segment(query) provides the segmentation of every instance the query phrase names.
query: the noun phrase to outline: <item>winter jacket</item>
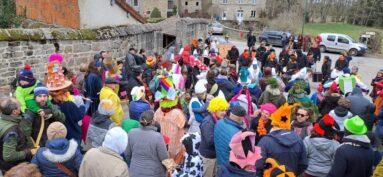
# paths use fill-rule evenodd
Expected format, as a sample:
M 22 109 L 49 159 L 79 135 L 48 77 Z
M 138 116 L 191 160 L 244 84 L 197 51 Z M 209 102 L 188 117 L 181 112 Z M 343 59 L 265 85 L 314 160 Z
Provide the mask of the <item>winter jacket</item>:
M 313 54 L 313 58 L 314 56 L 315 61 L 320 61 L 321 57 L 321 52 L 319 48 L 320 47 L 312 47 L 309 49 L 309 53 L 312 52 Z
M 228 163 L 220 167 L 217 173 L 217 177 L 259 177 L 256 174 L 256 172 L 252 172 L 240 169 L 237 167 L 236 167 L 230 163 Z
M 163 160 L 168 159 L 168 155 L 165 143 L 160 133 L 157 132 L 157 128 L 152 126 L 143 127 L 134 129 L 130 131 L 128 135 L 129 139 L 127 150 L 127 159 L 130 163 L 129 174 L 130 177 L 166 177 L 166 172 L 165 168 L 161 163 Z
M 236 84 L 229 80 L 227 76 L 218 75 L 216 79 L 215 80 L 218 85 L 219 90 L 221 90 L 225 96 L 227 100 L 229 100 L 234 96 L 233 92 L 235 85 Z
M 132 101 L 132 97 L 130 93 L 131 93 L 132 89 L 137 86 L 143 86 L 143 83 L 136 78 L 134 77 L 130 77 L 128 81 L 128 83 L 126 88 L 127 94 L 128 92 L 128 97 L 129 101 Z
M 239 58 L 239 65 L 240 67 L 244 66 L 245 67 L 249 67 L 251 65 L 252 61 L 249 55 L 248 59 L 247 57 L 246 59 L 245 57 L 242 53 Z
M 103 85 L 101 76 L 97 75 L 93 73 L 89 73 L 89 74 L 85 76 L 85 81 L 84 79 L 85 85 L 85 91 L 84 96 L 92 100 L 92 104 L 91 105 L 89 114 L 92 115 L 98 108 L 99 100 L 99 96 L 100 90 L 101 90 Z
M 290 62 L 287 63 L 286 70 L 286 74 L 291 75 L 292 75 L 296 72 L 294 71 L 297 71 L 299 70 L 299 66 L 298 63 L 294 63 L 290 61 Z
M 133 71 L 132 70 L 133 66 L 137 65 L 135 58 L 136 57 L 132 54 L 130 53 L 129 52 L 125 58 L 124 65 L 123 63 L 125 75 L 124 76 L 125 78 L 129 78 L 132 74 Z
M 203 175 L 203 161 L 198 149 L 199 149 L 200 144 L 201 140 L 201 135 L 198 133 L 187 133 L 182 139 L 182 144 L 184 145 L 185 149 L 185 158 L 184 162 L 180 165 L 180 168 L 174 171 L 172 175 L 172 177 L 188 177 L 192 176 L 197 177 L 202 177 Z
M 338 125 L 340 129 L 340 131 L 344 131 L 344 124 L 343 122 L 347 119 L 353 117 L 353 114 L 351 112 L 344 108 L 339 106 L 337 106 L 334 110 L 330 111 L 329 115 L 334 118 L 335 121 Z
M 326 115 L 327 114 L 336 107 L 337 107 L 338 103 L 337 104 L 338 100 L 342 97 L 338 94 L 332 94 L 328 96 L 325 96 L 324 100 L 321 102 L 319 106 L 319 110 L 322 116 Z
M 265 67 L 264 65 L 263 68 L 267 67 L 274 68 L 277 70 L 278 68 L 277 69 L 278 63 L 279 62 L 275 59 L 273 60 L 267 59 L 265 63 Z
M 33 84 L 29 87 L 25 87 L 25 88 L 21 86 L 17 86 L 15 91 L 15 95 L 16 99 L 20 102 L 21 106 L 21 111 L 24 112 L 27 108 L 27 106 L 26 101 L 35 99 L 34 98 L 34 90 L 36 86 L 41 82 L 38 81 L 36 79 L 34 84 Z
M 307 57 L 305 54 L 303 54 L 301 50 L 297 50 L 297 61 L 299 69 L 301 69 L 307 66 L 308 66 L 308 62 Z
M 20 163 L 24 161 L 29 161 L 32 157 L 30 149 L 32 145 L 30 141 L 30 137 L 26 134 L 26 130 L 30 125 L 24 120 L 20 117 L 13 117 L 6 115 L 0 113 L 1 118 L 0 119 L 0 143 L 1 141 L 0 150 L 0 168 L 2 171 L 6 171 Z
M 43 132 L 39 146 L 44 146 L 47 141 L 47 136 L 46 131 L 49 125 L 54 122 L 57 121 L 62 122 L 60 123 L 65 123 L 65 115 L 56 107 L 58 106 L 53 106 L 50 108 L 41 108 L 44 110 L 45 114 L 50 116 L 50 118 L 49 119 L 45 119 L 44 122 Z M 24 115 L 24 120 L 28 121 L 28 123 L 32 126 L 28 126 L 28 134 L 30 134 L 34 141 L 35 140 L 36 140 L 38 136 L 41 126 L 41 118 L 39 114 L 37 113 L 33 113 L 31 110 L 27 109 Z
M 297 135 L 303 140 L 306 137 L 311 135 L 311 130 L 312 132 L 313 127 L 312 123 L 308 121 L 302 123 L 298 123 L 295 119 L 291 124 L 292 130 Z
M 286 52 L 284 52 L 282 51 L 279 55 L 279 64 L 283 67 L 287 66 L 287 63 L 288 65 L 290 59 L 290 55 Z
M 258 126 L 260 118 L 260 116 L 257 117 L 251 120 L 250 129 L 256 133 L 256 145 L 265 135 L 260 136 L 260 134 L 258 132 Z M 270 118 L 264 126 L 267 132 L 267 134 L 269 133 L 272 127 L 271 122 Z
M 373 126 L 374 121 L 375 123 L 373 116 L 372 118 L 372 113 L 375 109 L 375 105 L 366 98 L 364 97 L 360 88 L 354 88 L 353 93 L 346 98 L 351 101 L 351 105 L 350 112 L 354 115 L 359 115 L 364 121 L 369 130 L 371 130 Z
M 106 86 L 105 86 L 101 89 L 100 94 L 100 100 L 107 99 L 112 101 L 112 105 L 114 109 L 114 112 L 112 116 L 111 115 L 111 119 L 117 126 L 121 125 L 123 118 L 124 113 L 121 105 L 121 101 L 119 97 L 116 92 L 112 89 Z M 128 93 L 130 93 L 129 91 Z
M 65 117 L 66 117 L 65 124 L 64 124 L 67 129 L 67 134 L 66 139 L 75 139 L 79 145 L 80 143 L 81 145 L 81 140 L 82 134 L 80 125 L 77 123 L 81 120 L 82 120 L 85 114 L 84 111 L 83 106 L 80 106 L 83 108 L 78 108 L 75 103 L 74 103 L 71 101 L 67 101 L 63 103 L 57 103 L 57 104 L 60 108 L 61 112 L 64 113 Z
M 327 61 L 329 62 L 323 63 L 323 64 L 321 68 L 321 70 L 323 77 L 324 80 L 328 80 L 330 78 L 332 70 L 331 72 L 331 60 Z
M 242 129 L 242 125 L 234 121 L 227 117 L 223 119 L 218 121 L 214 128 L 214 141 L 216 152 L 218 166 L 219 165 L 221 166 L 229 162 L 229 155 L 230 149 L 229 144 L 233 136 Z
M 85 155 L 81 164 L 79 173 L 79 177 L 104 177 L 108 176 L 119 177 L 129 177 L 128 167 L 121 156 L 115 152 L 107 148 L 103 147 L 93 148 L 88 151 Z
M 234 48 L 232 48 L 228 53 L 228 58 L 232 63 L 233 61 L 233 63 L 237 61 L 239 57 L 239 52 L 237 48 L 232 49 Z
M 305 173 L 309 174 L 313 176 L 322 177 L 326 177 L 331 168 L 332 167 L 335 154 L 336 151 L 339 146 L 339 142 L 322 137 L 312 137 L 308 136 L 303 141 L 305 146 L 308 158 L 308 166 L 305 172 Z
M 256 37 L 257 36 L 253 35 L 248 34 L 247 39 L 247 45 L 249 48 L 255 45 L 256 41 Z
M 257 173 L 260 177 L 262 173 L 263 175 L 264 163 L 267 158 L 273 158 L 281 164 L 283 164 L 290 168 L 296 175 L 301 175 L 307 167 L 307 154 L 303 142 L 295 133 L 288 130 L 277 130 L 271 132 L 260 140 L 258 144 L 262 151 L 261 156 L 262 154 L 262 159 L 259 159 L 256 163 Z
M 340 147 L 336 151 L 334 161 L 331 169 L 327 177 L 369 177 L 372 175 L 372 171 L 374 159 L 374 153 L 370 145 L 370 141 L 366 135 L 350 135 L 343 138 L 343 142 Z
M 101 114 L 97 111 L 98 112 L 94 113 L 90 122 L 87 135 L 87 140 L 93 148 L 97 148 L 101 146 L 102 146 L 102 141 L 103 143 L 106 134 L 108 130 L 114 127 L 116 125 L 110 120 L 110 116 Z
M 150 104 L 142 100 L 137 100 L 139 101 L 133 101 L 129 103 L 129 114 L 130 118 L 135 120 L 139 121 L 140 117 L 142 113 L 148 110 L 151 110 Z
M 189 104 L 188 106 L 190 115 L 189 124 L 190 125 L 189 132 L 200 132 L 200 124 L 202 121 L 204 117 L 203 114 L 206 112 L 207 106 L 204 102 L 197 97 L 196 96 L 191 99 Z
M 338 59 L 335 64 L 335 69 L 339 71 L 343 71 L 344 68 L 348 68 L 348 62 L 345 60 L 340 60 Z
M 31 162 L 37 165 L 44 177 L 69 177 L 64 172 L 55 165 L 55 163 L 59 163 L 63 165 L 70 170 L 73 174 L 78 174 L 83 157 L 78 147 L 79 146 L 75 140 L 68 140 L 63 138 L 59 139 L 48 140 L 45 147 L 41 147 L 33 158 Z
M 200 125 L 201 135 L 201 141 L 199 149 L 200 154 L 204 157 L 206 158 L 215 159 L 216 157 L 216 153 L 214 143 L 214 128 L 216 123 L 211 114 L 210 114 L 205 117 Z
M 259 97 L 258 103 L 259 105 L 267 103 L 273 103 L 277 108 L 281 106 L 286 102 L 286 98 L 285 97 L 280 91 L 277 87 L 277 89 L 273 89 L 269 86 L 266 86 L 266 90 L 262 93 L 260 99 Z

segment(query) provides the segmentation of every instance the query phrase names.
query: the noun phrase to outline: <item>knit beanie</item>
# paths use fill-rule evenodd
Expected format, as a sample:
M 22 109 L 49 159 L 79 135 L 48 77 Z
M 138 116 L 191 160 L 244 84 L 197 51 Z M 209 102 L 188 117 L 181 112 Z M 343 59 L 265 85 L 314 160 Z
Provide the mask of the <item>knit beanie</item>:
M 106 133 L 102 146 L 103 147 L 113 151 L 118 154 L 122 154 L 126 149 L 128 144 L 128 137 L 126 132 L 120 127 L 115 127 L 111 129 Z
M 34 80 L 35 80 L 35 79 L 31 70 L 31 66 L 29 65 L 25 65 L 23 70 L 19 72 L 18 79 L 19 80 L 30 82 Z
M 56 139 L 65 138 L 67 134 L 67 130 L 65 126 L 65 125 L 60 122 L 54 122 L 50 124 L 47 129 L 47 134 L 48 140 Z
M 37 97 L 39 95 L 44 94 L 48 96 L 49 95 L 49 91 L 47 87 L 46 86 L 42 84 L 39 84 L 35 87 L 34 92 L 34 97 Z
M 267 104 L 262 104 L 260 107 L 260 108 L 262 111 L 266 111 L 270 114 L 274 113 L 277 109 L 275 105 L 271 103 L 265 103 Z
M 236 115 L 234 116 L 242 117 L 246 116 L 246 110 L 241 106 L 235 105 L 237 106 L 233 106 L 230 110 L 231 110 L 231 114 Z

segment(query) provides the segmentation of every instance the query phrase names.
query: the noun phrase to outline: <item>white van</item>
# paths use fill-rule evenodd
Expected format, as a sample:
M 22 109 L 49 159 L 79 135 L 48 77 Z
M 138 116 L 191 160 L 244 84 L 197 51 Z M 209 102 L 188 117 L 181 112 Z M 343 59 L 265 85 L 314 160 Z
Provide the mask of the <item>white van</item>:
M 319 47 L 322 53 L 326 51 L 337 52 L 348 52 L 351 56 L 364 55 L 367 51 L 367 47 L 365 44 L 356 42 L 356 41 L 349 36 L 344 34 L 328 33 L 321 33 L 320 35 L 322 39 L 322 42 L 321 42 Z

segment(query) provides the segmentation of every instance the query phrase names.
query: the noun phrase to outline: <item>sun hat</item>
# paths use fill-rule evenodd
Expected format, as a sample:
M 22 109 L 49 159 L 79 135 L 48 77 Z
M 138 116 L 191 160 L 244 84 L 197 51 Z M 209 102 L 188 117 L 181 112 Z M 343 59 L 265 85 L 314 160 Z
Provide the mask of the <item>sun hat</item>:
M 65 138 L 67 135 L 67 130 L 65 126 L 65 125 L 60 122 L 54 122 L 50 124 L 47 129 L 47 136 L 48 140 L 63 138 Z
M 346 130 L 355 135 L 362 135 L 366 134 L 367 130 L 367 127 L 362 119 L 361 119 L 358 115 L 344 121 L 344 126 Z
M 255 141 L 256 135 L 254 132 L 248 131 L 243 131 L 245 132 L 239 131 L 241 132 L 236 133 L 232 138 L 229 145 L 230 149 L 231 149 L 229 158 L 230 162 L 233 162 L 239 166 L 243 169 L 248 166 L 252 167 L 251 169 L 255 170 L 255 162 L 259 159 L 261 159 L 261 148 L 257 146 L 255 146 Z
M 64 73 L 64 71 L 61 64 L 63 60 L 63 58 L 60 54 L 54 53 L 49 57 L 49 61 L 51 61 L 46 65 L 48 71 L 47 74 L 47 86 L 50 92 L 51 91 L 55 91 L 64 89 L 72 85 L 72 82 L 67 80 L 65 80 Z

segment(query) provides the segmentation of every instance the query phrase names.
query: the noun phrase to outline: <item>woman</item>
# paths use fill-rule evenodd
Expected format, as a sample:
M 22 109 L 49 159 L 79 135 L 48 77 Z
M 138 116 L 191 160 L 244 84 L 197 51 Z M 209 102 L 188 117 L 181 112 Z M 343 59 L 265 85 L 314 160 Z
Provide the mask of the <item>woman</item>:
M 250 129 L 256 132 L 256 144 L 259 142 L 262 137 L 269 133 L 272 127 L 270 118 L 271 114 L 275 112 L 277 109 L 277 108 L 274 104 L 270 103 L 265 103 L 267 104 L 263 104 L 260 106 L 260 110 L 256 111 L 254 115 L 254 117 L 256 118 L 252 119 Z
M 84 95 L 85 97 L 90 99 L 92 102 L 89 109 L 88 110 L 87 115 L 92 116 L 96 111 L 99 104 L 99 95 L 98 95 L 103 85 L 102 83 L 102 79 L 100 70 L 97 68 L 96 63 L 96 62 L 92 61 L 88 66 L 88 72 L 84 79 L 85 85 L 85 91 Z
M 67 176 L 71 177 L 70 173 L 74 174 L 78 174 L 81 163 L 83 157 L 78 147 L 80 145 L 74 140 L 69 140 L 65 139 L 67 132 L 67 130 L 63 124 L 59 122 L 55 122 L 50 124 L 47 130 L 48 141 L 44 147 L 40 148 L 36 154 L 33 158 L 31 162 L 37 165 L 41 171 L 44 177 L 58 176 L 63 177 Z M 66 169 L 65 171 L 62 169 Z
M 236 66 L 236 63 L 239 57 L 239 52 L 236 46 L 234 46 L 229 50 L 228 55 L 228 59 L 230 60 L 230 64 L 235 64 Z
M 133 129 L 129 132 L 128 137 L 129 140 L 127 150 L 127 159 L 130 163 L 129 174 L 130 177 L 166 177 L 166 168 L 162 165 L 162 161 L 168 159 L 168 155 L 165 143 L 160 133 L 157 132 L 157 129 L 154 125 L 154 121 L 153 119 L 154 115 L 153 111 L 146 111 L 141 114 L 140 121 L 141 127 L 139 128 Z
M 208 108 L 209 113 L 203 120 L 200 127 L 201 129 L 201 143 L 199 149 L 199 151 L 203 159 L 204 169 L 203 176 L 210 177 L 214 176 L 217 167 L 216 162 L 216 153 L 214 143 L 214 129 L 215 125 L 219 119 L 223 119 L 226 115 L 226 112 L 229 107 L 229 105 L 225 98 L 219 97 L 214 97 L 210 102 Z
M 263 66 L 264 68 L 267 67 L 274 68 L 276 71 L 278 68 L 278 62 L 276 58 L 276 55 L 274 51 L 272 51 L 268 56 L 265 63 L 265 66 Z
M 321 68 L 321 70 L 323 77 L 323 82 L 321 83 L 324 83 L 329 80 L 329 79 L 331 76 L 331 58 L 330 60 L 329 56 L 325 56 L 324 59 L 323 64 Z
M 307 137 L 303 141 L 306 149 L 308 160 L 308 166 L 303 176 L 306 177 L 326 177 L 332 166 L 336 150 L 340 144 L 335 140 L 335 122 L 333 118 L 329 115 L 325 115 L 319 122 L 314 124 L 313 134 Z
M 279 66 L 280 66 L 278 70 L 279 70 L 280 73 L 282 71 L 284 67 L 286 67 L 290 59 L 289 51 L 290 53 L 289 47 L 285 47 L 283 51 L 279 54 Z
M 327 92 L 325 92 L 324 98 L 322 102 L 320 103 L 319 107 L 319 111 L 321 115 L 325 115 L 329 113 L 332 110 L 338 105 L 338 101 L 341 97 L 341 96 L 338 92 L 336 83 L 334 83 Z

